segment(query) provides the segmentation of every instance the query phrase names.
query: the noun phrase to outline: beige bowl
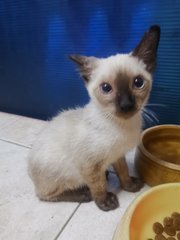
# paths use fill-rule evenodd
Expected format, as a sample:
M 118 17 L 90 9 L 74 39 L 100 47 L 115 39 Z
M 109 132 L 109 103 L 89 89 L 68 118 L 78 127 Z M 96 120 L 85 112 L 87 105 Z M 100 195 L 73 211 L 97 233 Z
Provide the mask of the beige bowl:
M 135 158 L 135 165 L 138 172 L 140 176 L 148 185 L 153 186 L 164 183 L 173 182 L 180 182 L 180 125 L 160 125 L 148 129 L 143 132 L 141 138 L 140 143 L 136 151 Z
M 140 194 L 132 203 L 128 208 L 122 218 L 118 225 L 114 235 L 113 240 L 143 240 L 154 239 L 155 235 L 152 230 L 152 226 L 154 222 L 163 222 L 164 217 L 169 216 L 174 212 L 180 212 L 180 183 L 170 183 L 168 184 L 163 184 L 152 188 L 144 193 Z

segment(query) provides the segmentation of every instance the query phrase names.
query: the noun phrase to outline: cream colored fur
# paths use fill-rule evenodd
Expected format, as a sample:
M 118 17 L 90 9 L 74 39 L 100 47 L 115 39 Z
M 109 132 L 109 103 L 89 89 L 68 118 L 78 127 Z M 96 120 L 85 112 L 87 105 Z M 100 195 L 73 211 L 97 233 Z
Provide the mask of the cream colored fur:
M 37 195 L 42 199 L 47 199 L 55 190 L 59 194 L 68 189 L 73 189 L 87 183 L 83 177 L 82 171 L 85 171 L 97 163 L 101 163 L 104 170 L 111 164 L 116 161 L 119 157 L 124 156 L 127 152 L 138 144 L 142 126 L 140 110 L 132 117 L 128 119 L 119 118 L 114 115 L 114 108 L 112 104 L 106 107 L 102 107 L 97 100 L 94 93 L 101 82 L 107 80 L 113 83 L 114 75 L 119 71 L 130 71 L 134 75 L 143 75 L 151 85 L 151 75 L 145 69 L 145 64 L 137 58 L 129 54 L 123 55 L 118 55 L 110 57 L 106 59 L 98 59 L 96 64 L 97 66 L 92 73 L 91 80 L 87 87 L 90 96 L 92 100 L 83 108 L 79 108 L 72 110 L 65 111 L 59 114 L 49 122 L 47 126 L 37 139 L 29 155 L 29 173 L 35 185 Z M 142 107 L 146 103 L 142 102 Z
M 139 191 L 143 184 L 139 179 L 129 176 L 128 168 L 124 156 L 127 152 L 138 144 L 142 126 L 141 112 L 148 99 L 152 83 L 152 74 L 156 65 L 156 58 L 160 35 L 160 26 L 154 25 L 150 27 L 134 50 L 129 54 L 119 54 L 106 58 L 87 57 L 78 55 L 71 55 L 70 59 L 77 63 L 82 77 L 84 81 L 90 97 L 90 101 L 85 107 L 72 110 L 65 111 L 59 114 L 49 122 L 47 127 L 42 131 L 29 154 L 29 174 L 35 186 L 36 192 L 39 198 L 43 200 L 56 201 L 69 201 L 86 202 L 94 200 L 98 207 L 105 211 L 113 210 L 119 206 L 119 202 L 117 196 L 113 193 L 107 191 L 107 184 L 105 172 L 109 165 L 113 165 L 123 189 L 132 192 Z

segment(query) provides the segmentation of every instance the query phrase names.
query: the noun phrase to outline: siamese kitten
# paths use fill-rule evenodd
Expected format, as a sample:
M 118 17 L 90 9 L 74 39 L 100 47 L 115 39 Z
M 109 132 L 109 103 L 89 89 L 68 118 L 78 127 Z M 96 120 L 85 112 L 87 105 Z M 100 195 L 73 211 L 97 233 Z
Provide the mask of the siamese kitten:
M 142 126 L 141 111 L 148 99 L 152 83 L 152 74 L 156 64 L 156 54 L 160 36 L 160 26 L 151 26 L 135 49 L 128 54 L 119 54 L 105 58 L 88 57 L 77 55 L 70 56 L 70 59 L 76 62 L 79 67 L 80 72 L 90 97 L 90 101 L 85 107 L 64 111 L 59 114 L 49 122 L 47 127 L 41 133 L 30 152 L 29 159 L 29 174 L 35 186 L 36 193 L 40 200 L 53 201 L 69 201 L 86 202 L 94 200 L 98 207 L 104 211 L 108 211 L 117 208 L 119 205 L 117 197 L 114 193 L 107 192 L 106 174 L 105 173 L 109 165 L 113 166 L 119 178 L 122 188 L 128 191 L 134 192 L 139 190 L 143 186 L 142 182 L 134 177 L 129 177 L 128 170 L 124 155 L 138 144 Z

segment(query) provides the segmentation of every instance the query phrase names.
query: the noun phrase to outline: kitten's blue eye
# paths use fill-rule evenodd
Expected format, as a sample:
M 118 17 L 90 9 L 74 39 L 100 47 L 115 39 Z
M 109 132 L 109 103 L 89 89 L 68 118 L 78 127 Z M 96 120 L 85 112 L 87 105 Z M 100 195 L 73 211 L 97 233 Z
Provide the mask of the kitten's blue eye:
M 137 89 L 142 89 L 144 86 L 144 79 L 141 77 L 139 76 L 135 78 L 133 82 L 133 87 Z
M 104 94 L 105 93 L 110 93 L 112 90 L 112 88 L 110 84 L 108 83 L 102 83 L 100 86 Z

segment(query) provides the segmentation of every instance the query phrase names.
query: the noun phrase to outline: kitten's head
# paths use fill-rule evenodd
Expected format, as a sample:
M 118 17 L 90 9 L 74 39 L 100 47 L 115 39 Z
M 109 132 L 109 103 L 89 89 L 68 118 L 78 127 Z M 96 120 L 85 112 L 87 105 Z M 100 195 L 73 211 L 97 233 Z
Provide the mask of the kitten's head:
M 123 118 L 130 118 L 143 108 L 148 99 L 152 83 L 152 76 L 156 63 L 156 56 L 160 35 L 160 26 L 151 26 L 148 32 L 146 32 L 140 42 L 134 50 L 128 54 L 119 54 L 106 58 L 99 58 L 76 55 L 71 55 L 70 59 L 74 61 L 78 64 L 81 76 L 84 80 L 91 99 L 101 108 L 108 113 Z

